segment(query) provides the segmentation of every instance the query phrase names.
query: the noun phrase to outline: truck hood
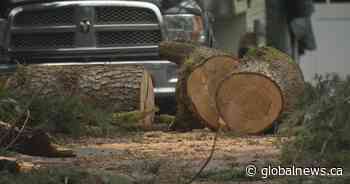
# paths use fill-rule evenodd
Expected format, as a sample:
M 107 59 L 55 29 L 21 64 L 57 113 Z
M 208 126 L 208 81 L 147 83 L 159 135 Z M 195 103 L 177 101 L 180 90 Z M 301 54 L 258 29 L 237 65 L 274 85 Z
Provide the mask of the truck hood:
M 72 0 L 8 0 L 8 3 L 12 5 L 26 4 L 35 3 L 51 2 L 60 1 L 74 1 Z M 161 1 L 163 0 L 122 0 L 125 1 L 136 1 L 149 2 L 154 4 L 160 7 L 161 5 Z M 102 1 L 104 0 L 99 0 Z M 114 0 L 117 1 L 119 0 Z
M 152 3 L 156 5 L 166 14 L 183 13 L 187 13 L 200 14 L 201 12 L 201 7 L 198 5 L 197 0 L 122 0 L 125 1 L 135 1 L 148 2 Z M 0 0 L 0 13 L 6 9 L 15 7 L 16 6 L 34 3 L 52 2 L 59 1 L 74 1 L 72 0 Z M 111 1 L 121 1 L 119 0 L 108 0 Z M 88 1 L 86 0 L 79 0 L 82 1 Z M 99 1 L 103 1 L 105 0 L 101 0 Z

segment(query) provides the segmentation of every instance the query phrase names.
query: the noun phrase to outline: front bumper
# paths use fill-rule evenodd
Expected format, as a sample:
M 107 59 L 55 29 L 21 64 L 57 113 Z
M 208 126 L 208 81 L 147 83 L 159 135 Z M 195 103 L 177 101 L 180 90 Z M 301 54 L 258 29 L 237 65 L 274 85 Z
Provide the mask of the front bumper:
M 10 57 L 14 59 L 18 59 L 25 58 L 24 60 L 32 59 L 37 61 L 50 59 L 53 60 L 79 59 L 92 60 L 102 58 L 100 59 L 111 58 L 118 58 L 122 59 L 133 58 L 135 59 L 140 58 L 154 58 L 159 56 L 159 50 L 158 46 L 144 46 L 140 47 L 136 46 L 131 47 L 107 47 L 103 48 L 91 47 L 82 48 L 60 49 L 47 49 L 25 50 L 18 50 L 12 51 L 10 48 L 7 52 Z
M 151 74 L 154 81 L 155 86 L 154 91 L 157 98 L 167 97 L 171 97 L 171 98 L 175 96 L 175 92 L 177 80 L 177 68 L 176 64 L 172 63 L 169 61 L 160 60 L 158 61 L 116 61 L 94 62 L 81 62 L 59 63 L 41 63 L 36 65 L 49 65 L 47 66 L 54 65 L 93 65 L 104 64 L 109 65 L 107 64 L 116 65 L 143 65 Z M 8 73 L 16 71 L 16 64 L 0 64 L 0 73 Z

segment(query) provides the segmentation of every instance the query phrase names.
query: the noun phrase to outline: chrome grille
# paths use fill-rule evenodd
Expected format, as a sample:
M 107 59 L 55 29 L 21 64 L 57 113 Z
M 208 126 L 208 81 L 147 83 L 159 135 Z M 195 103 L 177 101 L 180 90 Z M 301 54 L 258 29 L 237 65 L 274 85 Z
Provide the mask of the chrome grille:
M 12 46 L 13 48 L 22 49 L 37 49 L 58 48 L 68 48 L 73 46 L 74 44 L 74 34 L 72 33 L 44 33 L 46 34 L 40 33 L 41 34 L 36 33 L 38 34 L 17 34 L 12 36 Z
M 71 7 L 69 8 L 65 8 L 53 9 L 34 11 L 25 11 L 17 15 L 15 19 L 14 24 L 16 26 L 46 26 L 67 25 L 73 25 L 74 23 L 74 9 L 75 8 Z
M 97 33 L 97 38 L 98 46 L 104 47 L 121 46 L 140 46 L 157 45 L 161 40 L 161 34 L 159 30 L 154 30 L 156 31 L 131 31 L 109 32 L 101 32 Z
M 95 11 L 96 15 L 96 23 L 99 24 L 137 24 L 154 23 L 158 23 L 158 21 L 156 16 L 153 11 L 149 9 L 130 7 L 97 7 Z
M 48 51 L 49 55 L 55 57 L 56 51 L 60 58 L 64 53 L 81 56 L 88 55 L 93 51 L 94 55 L 103 54 L 109 55 L 131 53 L 130 55 L 146 55 L 154 56 L 158 55 L 158 44 L 162 39 L 161 20 L 161 12 L 156 6 L 150 3 L 129 1 L 92 1 L 62 1 L 49 3 L 28 5 L 16 8 L 10 13 L 10 35 L 7 40 L 8 50 L 16 56 L 16 51 L 26 54 L 32 54 L 36 51 L 41 51 L 35 55 L 45 55 L 44 51 Z

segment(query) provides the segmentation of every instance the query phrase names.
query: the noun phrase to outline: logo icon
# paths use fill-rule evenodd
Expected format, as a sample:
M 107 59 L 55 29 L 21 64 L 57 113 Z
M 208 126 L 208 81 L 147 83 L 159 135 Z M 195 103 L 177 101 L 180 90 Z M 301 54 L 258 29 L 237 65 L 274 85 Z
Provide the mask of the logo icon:
M 80 31 L 83 33 L 88 33 L 90 31 L 91 25 L 91 24 L 90 20 L 82 20 L 81 22 L 80 20 L 79 27 Z

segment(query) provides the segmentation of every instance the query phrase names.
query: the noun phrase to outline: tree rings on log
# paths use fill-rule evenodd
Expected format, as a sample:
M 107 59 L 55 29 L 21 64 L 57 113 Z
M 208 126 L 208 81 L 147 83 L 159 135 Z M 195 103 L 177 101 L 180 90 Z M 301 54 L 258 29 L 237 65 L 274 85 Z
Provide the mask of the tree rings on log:
M 189 76 L 187 82 L 187 94 L 192 103 L 193 109 L 201 118 L 203 123 L 208 127 L 215 129 L 219 128 L 219 121 L 220 117 L 217 109 L 215 97 L 218 86 L 222 79 L 236 68 L 239 62 L 231 57 L 225 56 L 217 56 L 209 59 L 201 65 L 197 67 Z
M 221 117 L 226 124 L 226 128 L 241 133 L 248 133 L 252 134 L 259 133 L 264 130 L 271 127 L 272 123 L 279 117 L 283 106 L 283 99 L 281 91 L 275 82 L 264 76 L 254 73 L 238 73 L 230 76 L 223 80 L 219 88 L 218 88 L 216 101 L 219 113 Z
M 191 43 L 169 42 L 162 42 L 160 45 L 160 56 L 177 64 L 178 64 L 179 68 L 178 80 L 176 93 L 177 105 L 177 109 L 176 120 L 172 129 L 188 129 L 201 128 L 204 126 L 214 129 L 218 128 L 219 116 L 216 108 L 215 97 L 217 87 L 222 78 L 229 74 L 236 69 L 239 63 L 237 59 L 230 54 L 214 49 L 205 47 Z
M 272 127 L 274 122 L 285 113 L 293 111 L 300 98 L 303 94 L 304 88 L 304 84 L 303 75 L 298 65 L 287 55 L 275 49 L 268 47 L 264 47 L 250 50 L 246 56 L 241 60 L 240 65 L 233 73 L 225 78 L 220 85 L 217 92 L 216 100 L 219 113 L 226 124 L 228 129 L 234 131 L 242 133 L 254 134 L 261 133 L 265 130 Z

